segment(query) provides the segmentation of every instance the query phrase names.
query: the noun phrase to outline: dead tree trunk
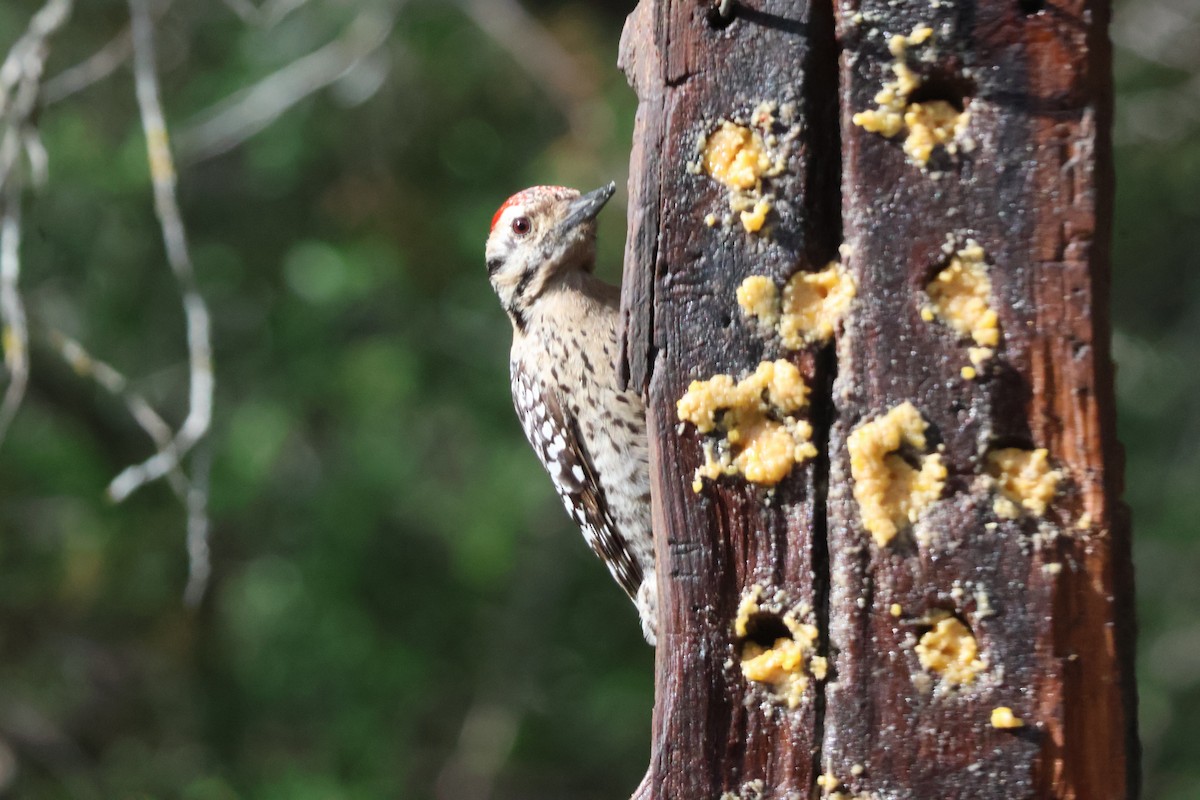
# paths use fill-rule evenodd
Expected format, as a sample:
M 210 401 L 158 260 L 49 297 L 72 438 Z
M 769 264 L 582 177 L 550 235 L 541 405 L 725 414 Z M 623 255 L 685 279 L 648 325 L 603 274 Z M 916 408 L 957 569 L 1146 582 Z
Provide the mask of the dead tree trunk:
M 643 0 L 625 26 L 621 62 L 640 98 L 630 177 L 630 230 L 623 295 L 626 377 L 648 396 L 661 598 L 653 753 L 639 798 L 808 798 L 812 793 L 873 798 L 1131 798 L 1137 794 L 1131 562 L 1127 516 L 1121 502 L 1121 450 L 1115 438 L 1108 313 L 1111 176 L 1108 4 L 1105 0 L 830 4 L 764 0 Z M 796 366 L 809 390 L 807 404 L 785 397 L 782 368 L 736 383 L 780 359 Z M 779 469 L 779 443 L 796 465 Z M 727 383 L 692 386 L 724 373 Z

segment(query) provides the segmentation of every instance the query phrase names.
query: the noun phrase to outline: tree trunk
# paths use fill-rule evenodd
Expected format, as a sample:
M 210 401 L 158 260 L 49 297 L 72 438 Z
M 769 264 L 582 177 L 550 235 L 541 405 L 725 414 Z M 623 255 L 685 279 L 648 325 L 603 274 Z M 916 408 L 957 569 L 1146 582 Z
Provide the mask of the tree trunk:
M 623 292 L 626 378 L 648 395 L 660 588 L 660 614 L 653 752 L 639 798 L 807 798 L 814 792 L 884 798 L 1132 798 L 1137 792 L 1131 564 L 1127 514 L 1121 503 L 1121 451 L 1115 437 L 1108 301 L 1112 182 L 1109 131 L 1111 92 L 1107 1 L 988 3 L 950 0 L 914 7 L 745 0 L 721 10 L 707 0 L 642 0 L 627 22 L 620 60 L 640 98 L 630 179 L 630 230 Z M 813 451 L 776 483 L 733 475 L 696 479 L 707 446 L 736 457 L 744 443 L 718 441 L 735 411 L 718 412 L 712 433 L 681 422 L 677 405 L 693 382 L 726 373 L 736 382 L 778 358 L 796 365 L 811 392 L 798 417 L 810 425 Z M 749 276 L 764 276 L 779 290 L 796 273 L 815 274 L 837 259 L 857 291 L 827 340 L 791 341 L 738 306 L 737 289 Z M 711 148 L 723 124 L 765 152 L 755 186 L 723 184 Z M 936 477 L 925 501 L 871 495 L 880 477 L 896 492 Z M 972 322 L 954 298 L 973 288 L 985 314 Z M 917 430 L 885 432 L 907 403 L 916 411 Z M 766 425 L 786 420 L 787 408 L 766 407 Z

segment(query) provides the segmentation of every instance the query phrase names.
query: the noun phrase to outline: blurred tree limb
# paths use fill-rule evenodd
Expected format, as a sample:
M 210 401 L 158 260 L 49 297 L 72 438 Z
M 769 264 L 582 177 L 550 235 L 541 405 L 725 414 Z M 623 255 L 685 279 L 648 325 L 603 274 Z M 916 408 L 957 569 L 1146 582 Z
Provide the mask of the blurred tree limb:
M 183 159 L 190 162 L 200 161 L 228 152 L 267 127 L 299 102 L 333 83 L 374 54 L 386 43 L 406 0 L 399 0 L 386 7 L 368 7 L 353 20 L 340 37 L 245 88 L 199 114 L 186 125 L 179 138 L 179 150 Z
M 584 102 L 594 94 L 594 86 L 575 58 L 544 25 L 516 0 L 456 0 L 466 15 L 501 47 L 559 109 L 576 133 L 585 133 L 589 118 L 584 112 Z
M 41 101 L 43 105 L 49 106 L 77 93 L 108 77 L 127 61 L 132 53 L 132 40 L 128 25 L 108 42 L 84 61 L 61 72 L 44 83 Z
M 9 52 L 0 75 L 0 306 L 8 381 L 0 408 L 0 441 L 20 406 L 30 377 L 29 328 L 20 291 L 21 207 L 25 187 L 44 182 L 49 160 L 37 132 L 38 109 L 59 103 L 112 76 L 131 61 L 155 207 L 169 267 L 176 281 L 185 319 L 189 391 L 186 415 L 175 430 L 117 368 L 91 355 L 83 345 L 55 331 L 50 334 L 55 354 L 119 401 L 155 445 L 151 456 L 122 470 L 109 484 L 108 497 L 119 503 L 146 484 L 165 478 L 187 511 L 189 565 L 188 602 L 200 600 L 208 575 L 207 453 L 192 454 L 210 432 L 215 388 L 209 308 L 199 291 L 178 199 L 175 157 L 193 163 L 230 151 L 266 128 L 300 102 L 332 84 L 383 51 L 408 0 L 388 0 L 363 7 L 338 37 L 227 97 L 185 124 L 172 147 L 157 74 L 154 27 L 172 0 L 129 0 L 129 23 L 80 62 L 43 81 L 50 40 L 70 19 L 74 0 L 47 0 Z M 517 0 L 484 3 L 477 0 L 458 0 L 460 9 L 528 74 L 575 129 L 586 126 L 588 104 L 596 90 L 575 57 Z M 306 5 L 306 0 L 228 0 L 225 5 L 246 23 L 267 28 Z
M 1200 40 L 1200 6 L 1187 0 L 1144 0 L 1143 2 L 1123 4 L 1114 17 L 1110 32 L 1114 43 L 1127 54 L 1141 62 L 1180 72 L 1181 78 L 1168 86 L 1158 85 L 1129 92 L 1116 107 L 1115 139 L 1120 144 L 1181 141 L 1193 134 L 1200 124 L 1200 50 L 1194 44 Z
M 72 0 L 49 0 L 33 15 L 27 30 L 13 45 L 0 68 L 0 314 L 3 318 L 3 351 L 9 380 L 0 409 L 0 437 L 2 441 L 23 399 L 28 382 L 28 329 L 24 306 L 19 293 L 22 180 L 21 159 L 24 152 L 34 183 L 43 182 L 46 170 L 46 158 L 34 121 L 41 82 L 49 49 L 49 41 L 69 19 L 73 7 Z
M 88 376 L 120 399 L 158 448 L 153 456 L 120 472 L 109 486 L 108 495 L 118 503 L 144 484 L 166 476 L 188 511 L 189 582 L 184 596 L 191 604 L 201 599 L 208 576 L 207 458 L 195 460 L 190 480 L 183 471 L 181 460 L 206 436 L 211 423 L 214 382 L 208 309 L 198 289 L 176 195 L 176 175 L 158 89 L 150 4 L 145 0 L 130 0 L 130 27 L 81 64 L 62 74 L 52 85 L 51 100 L 60 100 L 110 75 L 131 53 L 134 60 L 134 82 L 145 136 L 151 180 L 168 262 L 179 286 L 186 322 L 190 389 L 187 415 L 176 433 L 147 402 L 129 389 L 127 379 L 109 365 L 92 358 L 79 343 L 56 336 L 56 350 L 82 375 Z M 38 109 L 47 102 L 42 81 L 51 37 L 65 26 L 73 9 L 72 0 L 48 0 L 32 17 L 27 30 L 13 45 L 0 68 L 0 314 L 3 318 L 3 345 L 9 380 L 0 409 L 0 442 L 22 403 L 29 377 L 28 322 L 19 290 L 22 199 L 26 177 L 35 187 L 45 182 L 49 160 L 38 134 L 36 120 Z
M 169 265 L 179 285 L 186 319 L 190 374 L 189 411 L 183 423 L 169 445 L 144 462 L 127 468 L 112 481 L 107 491 L 118 503 L 142 485 L 167 475 L 207 432 L 211 422 L 214 381 L 212 369 L 210 320 L 207 307 L 198 289 L 176 193 L 177 177 L 169 144 L 169 137 L 161 105 L 155 63 L 153 25 L 146 0 L 130 0 L 135 82 L 138 104 L 147 144 L 147 153 L 155 201 L 155 210 L 160 222 Z

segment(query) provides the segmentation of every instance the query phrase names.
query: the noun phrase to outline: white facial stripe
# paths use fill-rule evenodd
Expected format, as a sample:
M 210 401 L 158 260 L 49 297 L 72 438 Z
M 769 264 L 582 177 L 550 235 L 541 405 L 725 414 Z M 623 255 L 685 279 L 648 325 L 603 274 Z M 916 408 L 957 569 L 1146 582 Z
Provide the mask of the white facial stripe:
M 488 259 L 500 258 L 506 261 L 516 245 L 517 239 L 511 229 L 512 221 L 526 213 L 525 207 L 522 203 L 505 209 L 497 220 L 487 241 L 486 254 Z

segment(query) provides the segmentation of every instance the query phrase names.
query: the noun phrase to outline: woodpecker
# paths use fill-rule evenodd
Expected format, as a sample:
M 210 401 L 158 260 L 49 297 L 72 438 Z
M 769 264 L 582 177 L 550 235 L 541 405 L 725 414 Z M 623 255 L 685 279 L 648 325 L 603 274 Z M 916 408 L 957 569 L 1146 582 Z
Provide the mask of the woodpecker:
M 549 475 L 568 513 L 581 528 L 585 540 L 637 606 L 646 640 L 653 645 L 656 640 L 657 589 L 650 507 L 650 486 L 645 407 L 640 394 L 620 388 L 615 360 L 618 354 L 619 289 L 595 277 L 596 217 L 615 191 L 614 183 L 586 194 L 565 187 L 537 186 L 512 195 L 495 213 L 486 247 L 488 278 L 512 324 L 513 339 L 510 357 L 511 387 L 517 415 L 528 440 Z

